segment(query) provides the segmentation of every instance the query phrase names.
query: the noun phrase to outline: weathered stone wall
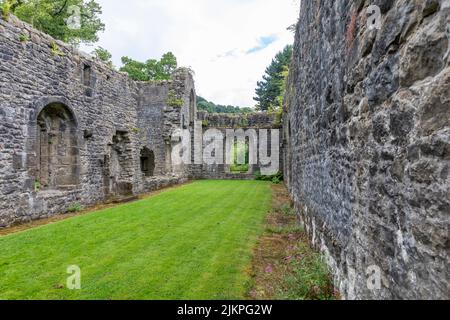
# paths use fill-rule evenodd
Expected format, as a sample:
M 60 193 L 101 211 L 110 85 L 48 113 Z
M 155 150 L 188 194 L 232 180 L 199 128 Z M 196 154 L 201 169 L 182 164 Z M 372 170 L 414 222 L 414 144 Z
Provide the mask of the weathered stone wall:
M 265 129 L 280 128 L 281 126 L 281 118 L 279 114 L 275 113 L 270 113 L 264 112 L 245 114 L 211 114 L 204 111 L 198 111 L 198 119 L 204 123 L 204 127 L 215 128 L 227 128 L 231 129 L 236 128 L 236 129 L 241 128 Z
M 449 66 L 450 38 L 450 0 L 347 1 L 323 0 L 318 1 L 302 1 L 300 17 L 297 28 L 293 60 L 290 70 L 284 125 L 285 155 L 285 174 L 293 200 L 304 221 L 313 243 L 325 253 L 335 276 L 336 283 L 345 298 L 450 299 L 450 262 L 449 258 L 450 192 L 449 170 L 450 162 L 450 70 Z M 382 12 L 382 25 L 380 30 L 368 30 L 366 9 L 372 4 L 379 5 Z M 379 290 L 370 288 L 366 272 L 375 270 L 381 268 L 382 284 Z
M 228 130 L 234 130 L 237 134 L 238 130 L 243 130 L 244 134 L 250 132 L 247 130 L 254 130 L 257 137 L 257 143 L 255 147 L 258 153 L 260 136 L 260 130 L 265 130 L 269 132 L 272 129 L 281 129 L 281 118 L 279 114 L 273 113 L 230 114 L 211 114 L 204 111 L 199 111 L 197 117 L 202 126 L 202 132 L 203 136 L 208 130 L 216 130 L 222 134 L 226 140 Z M 247 173 L 235 173 L 230 171 L 230 165 L 225 163 L 221 164 L 214 164 L 192 165 L 190 168 L 190 177 L 198 179 L 217 179 L 240 180 L 251 180 L 255 179 L 255 174 L 261 170 L 261 163 L 258 155 L 258 160 L 257 164 L 251 165 Z M 279 166 L 281 172 L 283 167 L 282 159 L 283 153 L 280 152 Z M 226 155 L 226 141 L 224 139 L 222 155 Z M 203 140 L 203 149 L 206 149 L 210 142 Z M 271 155 L 271 143 L 269 142 L 267 150 Z M 278 149 L 282 149 L 281 141 Z M 250 139 L 247 134 L 246 139 Z
M 160 184 L 159 176 L 175 177 L 180 176 L 187 177 L 190 172 L 189 167 L 174 168 L 172 164 L 171 156 L 173 148 L 179 141 L 173 141 L 172 137 L 176 130 L 180 128 L 188 128 L 197 116 L 196 106 L 194 81 L 191 73 L 186 69 L 179 69 L 175 73 L 170 81 L 158 83 L 139 83 L 139 99 L 137 111 L 138 117 L 138 121 L 140 149 L 146 148 L 154 153 L 155 165 L 154 175 L 150 177 L 144 177 L 144 181 L 143 190 L 151 190 L 158 189 Z M 170 99 L 178 100 L 179 105 L 171 105 L 172 101 Z
M 183 164 L 174 166 L 172 159 L 173 152 L 180 141 L 176 130 L 189 129 L 193 139 L 194 123 L 197 118 L 196 96 L 194 82 L 191 71 L 183 68 L 176 70 L 170 81 L 146 83 L 131 81 L 126 74 L 117 72 L 90 56 L 79 52 L 66 44 L 55 40 L 11 16 L 9 22 L 0 20 L 0 227 L 45 217 L 65 212 L 75 205 L 87 206 L 111 200 L 118 200 L 185 181 L 189 178 L 254 179 L 255 166 L 250 174 L 230 174 L 227 166 Z M 207 115 L 202 113 L 199 120 L 212 124 L 205 127 L 205 131 L 213 126 L 225 133 L 227 129 L 247 129 L 270 128 L 275 124 L 280 127 L 280 120 L 273 115 L 257 114 L 247 116 Z
M 166 157 L 171 147 L 171 136 L 173 128 L 181 124 L 182 113 L 189 113 L 191 102 L 188 98 L 194 90 L 194 82 L 188 70 L 179 69 L 170 82 L 157 84 L 145 84 L 133 82 L 126 74 L 116 72 L 100 62 L 73 49 L 69 46 L 33 29 L 28 25 L 11 16 L 9 22 L 0 20 L 0 227 L 49 216 L 67 211 L 74 204 L 89 205 L 106 201 L 111 198 L 124 197 L 156 189 L 168 185 L 185 181 L 188 173 L 186 169 L 174 172 Z M 148 178 L 141 170 L 141 152 L 144 146 L 154 152 L 155 171 Z M 170 94 L 180 98 L 181 103 L 171 107 Z

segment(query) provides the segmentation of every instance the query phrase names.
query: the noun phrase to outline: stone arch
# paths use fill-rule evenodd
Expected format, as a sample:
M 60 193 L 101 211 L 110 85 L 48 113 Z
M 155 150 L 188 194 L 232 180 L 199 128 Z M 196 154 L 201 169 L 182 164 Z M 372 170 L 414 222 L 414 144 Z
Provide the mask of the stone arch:
M 141 150 L 140 155 L 140 162 L 141 172 L 147 177 L 154 176 L 155 164 L 155 157 L 154 152 L 150 150 L 146 147 L 145 147 Z
M 196 107 L 196 98 L 194 90 L 192 89 L 190 93 L 189 106 L 189 113 L 190 123 L 193 124 L 196 118 L 196 111 L 195 113 Z
M 37 175 L 36 179 L 41 189 L 57 189 L 72 188 L 79 184 L 79 151 L 78 146 L 77 123 L 76 119 L 71 109 L 63 103 L 59 102 L 52 102 L 40 108 L 36 118 L 36 139 Z

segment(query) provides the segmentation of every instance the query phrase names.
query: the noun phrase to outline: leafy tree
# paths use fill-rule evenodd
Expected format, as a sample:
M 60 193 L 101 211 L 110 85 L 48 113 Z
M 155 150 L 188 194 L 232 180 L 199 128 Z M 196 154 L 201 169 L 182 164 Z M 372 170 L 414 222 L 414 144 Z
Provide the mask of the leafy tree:
M 257 96 L 253 99 L 259 103 L 256 105 L 257 110 L 266 111 L 279 108 L 280 104 L 280 96 L 282 104 L 282 97 L 284 93 L 285 81 L 288 72 L 288 68 L 292 57 L 293 48 L 292 45 L 288 45 L 280 52 L 274 58 L 269 66 L 266 70 L 262 81 L 257 82 L 256 95 Z
M 145 63 L 134 60 L 128 57 L 122 57 L 122 61 L 123 65 L 120 69 L 120 71 L 127 72 L 132 79 L 139 81 L 148 81 L 152 80 L 154 81 L 169 80 L 177 66 L 177 60 L 175 56 L 172 52 L 167 52 L 169 53 L 164 54 L 160 60 L 152 59 L 147 60 Z
M 110 66 L 112 67 L 112 54 L 107 50 L 101 47 L 99 47 L 95 49 L 93 53 L 98 59 L 106 63 Z
M 0 0 L 2 7 L 9 7 L 10 12 L 17 16 L 20 19 L 32 25 L 36 28 L 50 35 L 55 38 L 72 44 L 87 43 L 93 43 L 98 41 L 98 33 L 104 30 L 105 26 L 100 19 L 101 7 L 95 0 Z M 77 16 L 76 8 L 72 6 L 79 7 L 79 27 L 70 27 L 68 21 L 73 21 L 73 17 Z
M 286 92 L 288 75 L 289 75 L 289 67 L 284 65 L 283 70 L 280 74 L 280 77 L 282 80 L 280 87 L 280 93 L 276 100 L 277 104 L 278 105 L 274 105 L 272 109 L 281 111 L 283 107 L 284 97 Z
M 254 112 L 254 110 L 250 108 L 246 107 L 247 108 L 243 108 L 232 106 L 217 105 L 212 102 L 210 102 L 203 98 L 204 97 L 197 96 L 197 106 L 199 110 L 207 111 L 209 113 L 229 113 L 227 114 L 249 113 Z
M 159 63 L 160 68 L 159 73 L 156 74 L 155 77 L 158 80 L 165 80 L 169 79 L 177 67 L 177 59 L 173 53 L 171 52 L 167 52 L 169 53 L 164 54 L 161 59 Z
M 150 78 L 146 70 L 146 64 L 141 62 L 136 61 L 128 57 L 122 57 L 122 61 L 123 65 L 120 69 L 120 71 L 128 73 L 131 78 L 137 81 L 148 81 L 151 79 Z

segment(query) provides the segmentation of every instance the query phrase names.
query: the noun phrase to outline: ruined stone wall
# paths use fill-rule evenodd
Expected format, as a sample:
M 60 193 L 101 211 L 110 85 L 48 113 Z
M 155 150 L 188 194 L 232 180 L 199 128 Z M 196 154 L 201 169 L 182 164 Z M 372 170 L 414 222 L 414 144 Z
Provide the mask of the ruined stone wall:
M 324 252 L 335 276 L 336 283 L 345 298 L 450 299 L 449 227 L 450 221 L 450 185 L 449 176 L 450 154 L 450 70 L 449 65 L 450 17 L 450 0 L 347 1 L 341 0 L 322 0 L 318 1 L 302 1 L 299 23 L 297 27 L 293 60 L 290 70 L 284 125 L 285 155 L 285 174 L 296 208 L 301 215 L 314 244 Z M 370 31 L 367 26 L 367 6 L 377 4 L 382 12 L 381 29 Z M 381 269 L 381 289 L 367 285 L 367 272 L 373 272 L 377 267 Z
M 195 119 L 197 114 L 196 107 L 194 81 L 191 72 L 187 69 L 181 68 L 175 72 L 171 80 L 158 83 L 139 83 L 139 100 L 137 109 L 140 149 L 146 148 L 154 153 L 155 168 L 152 176 L 144 178 L 142 187 L 145 191 L 158 189 L 162 186 L 165 186 L 165 182 L 160 180 L 160 176 L 175 178 L 179 176 L 187 177 L 190 174 L 189 167 L 184 166 L 177 168 L 173 167 L 171 158 L 173 147 L 180 141 L 173 141 L 172 137 L 177 129 L 182 128 L 188 128 Z
M 165 143 L 170 140 L 172 128 L 181 124 L 181 113 L 189 107 L 184 90 L 193 90 L 193 81 L 187 70 L 178 70 L 170 82 L 158 84 L 147 84 L 135 83 L 125 74 L 117 72 L 100 62 L 32 28 L 11 15 L 8 23 L 0 18 L 0 227 L 62 213 L 77 204 L 86 206 L 116 198 L 126 197 L 186 180 L 187 174 L 184 170 L 174 173 L 167 164 Z M 155 153 L 155 169 L 151 177 L 146 177 L 141 168 L 141 151 L 145 145 Z M 169 106 L 169 92 L 184 100 L 176 107 Z
M 205 127 L 216 128 L 227 128 L 231 129 L 236 128 L 247 128 L 262 129 L 281 128 L 281 119 L 278 113 L 269 113 L 265 112 L 245 114 L 211 114 L 204 111 L 198 111 L 198 119 L 203 122 Z
M 8 22 L 0 18 L 0 228 L 65 212 L 80 205 L 87 206 L 107 201 L 119 201 L 139 194 L 186 181 L 191 178 L 254 179 L 254 169 L 248 174 L 229 174 L 225 167 L 183 164 L 174 165 L 172 159 L 175 149 L 180 142 L 177 130 L 188 129 L 194 138 L 194 122 L 197 118 L 196 93 L 192 72 L 184 67 L 176 70 L 169 81 L 144 83 L 130 80 L 126 74 L 115 71 L 98 60 L 44 34 L 11 16 Z M 227 128 L 271 128 L 276 120 L 280 126 L 280 120 L 272 115 L 258 114 L 248 116 L 202 115 L 200 121 L 209 122 L 225 133 Z
M 256 134 L 258 143 L 255 146 L 258 154 L 260 137 L 260 129 L 266 130 L 277 129 L 281 129 L 281 118 L 279 114 L 273 113 L 231 114 L 211 114 L 204 111 L 199 111 L 197 117 L 202 126 L 202 132 L 203 136 L 208 130 L 216 130 L 222 134 L 225 139 L 227 136 L 227 130 L 242 130 L 246 133 L 250 130 L 254 130 Z M 251 180 L 255 179 L 255 176 L 262 168 L 258 157 L 258 163 L 250 166 L 248 173 L 236 173 L 230 171 L 230 165 L 225 164 L 218 164 L 210 165 L 206 164 L 200 165 L 192 165 L 190 169 L 190 177 L 201 179 Z M 282 158 L 283 153 L 281 151 L 279 162 L 281 172 L 283 167 Z M 203 149 L 207 148 L 211 141 L 207 141 L 203 140 Z M 222 154 L 226 155 L 226 144 L 224 139 Z M 269 155 L 271 153 L 271 144 L 269 141 L 268 148 Z M 281 140 L 278 148 L 282 149 Z M 246 139 L 250 139 L 247 135 Z

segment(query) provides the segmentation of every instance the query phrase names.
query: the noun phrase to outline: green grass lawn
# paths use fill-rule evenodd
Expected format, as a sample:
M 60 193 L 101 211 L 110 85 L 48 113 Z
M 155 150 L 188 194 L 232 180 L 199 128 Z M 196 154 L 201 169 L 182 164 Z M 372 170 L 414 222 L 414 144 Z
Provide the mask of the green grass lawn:
M 147 199 L 91 213 L 0 238 L 0 299 L 243 299 L 249 283 L 248 267 L 251 263 L 252 251 L 258 236 L 263 230 L 264 219 L 270 208 L 271 194 L 270 183 L 258 181 L 200 181 L 153 196 Z M 78 265 L 81 269 L 81 290 L 66 289 L 67 269 L 69 265 Z

